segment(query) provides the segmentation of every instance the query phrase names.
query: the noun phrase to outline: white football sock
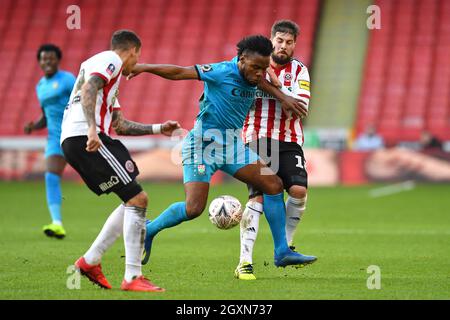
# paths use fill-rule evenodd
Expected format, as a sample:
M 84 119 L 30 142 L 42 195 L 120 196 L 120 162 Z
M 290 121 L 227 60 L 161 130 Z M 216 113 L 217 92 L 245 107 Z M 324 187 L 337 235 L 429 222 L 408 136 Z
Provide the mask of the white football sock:
M 254 244 L 256 240 L 259 227 L 259 220 L 261 215 L 263 211 L 263 206 L 260 202 L 249 201 L 246 205 L 240 224 L 240 244 L 241 248 L 240 255 L 240 263 L 246 262 L 251 264 L 254 262 L 252 260 Z
M 123 230 L 124 210 L 124 205 L 122 204 L 114 210 L 108 218 L 99 234 L 94 242 L 91 246 L 89 250 L 85 253 L 84 257 L 87 263 L 91 265 L 95 265 L 99 264 L 104 253 L 115 241 L 121 235 Z
M 146 230 L 145 223 L 146 209 L 132 206 L 125 206 L 124 221 L 123 229 L 124 237 L 126 261 L 125 278 L 126 282 L 131 282 L 134 278 L 142 275 L 141 268 L 141 259 L 144 247 L 145 234 Z
M 286 201 L 286 235 L 287 241 L 290 246 L 293 245 L 293 240 L 295 232 L 300 221 L 306 208 L 306 204 L 307 196 L 300 199 L 289 196 Z

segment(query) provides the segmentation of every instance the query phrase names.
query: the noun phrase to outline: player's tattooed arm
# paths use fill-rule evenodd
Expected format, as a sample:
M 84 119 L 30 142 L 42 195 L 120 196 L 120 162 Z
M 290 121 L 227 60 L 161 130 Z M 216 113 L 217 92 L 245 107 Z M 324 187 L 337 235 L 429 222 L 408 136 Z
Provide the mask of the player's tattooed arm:
M 128 80 L 138 75 L 143 72 L 151 73 L 170 80 L 199 80 L 199 74 L 194 66 L 184 67 L 175 65 L 165 64 L 137 64 L 133 69 L 131 74 L 127 78 Z
M 81 90 L 81 102 L 84 113 L 89 126 L 89 127 L 93 127 L 96 125 L 95 120 L 95 110 L 98 90 L 104 87 L 105 81 L 101 77 L 93 75 L 82 87 Z
M 27 134 L 31 134 L 33 130 L 39 130 L 45 128 L 46 128 L 47 124 L 46 117 L 44 112 L 42 109 L 42 114 L 40 119 L 34 122 L 30 122 L 26 124 L 24 128 L 24 132 Z
M 280 101 L 283 109 L 286 113 L 292 112 L 301 118 L 306 117 L 308 114 L 307 108 L 302 100 L 286 95 L 278 88 L 265 79 L 264 79 L 258 84 L 258 88 L 262 90 L 271 95 Z
M 104 80 L 98 76 L 93 75 L 82 87 L 81 92 L 81 102 L 84 114 L 87 121 L 89 127 L 87 134 L 88 139 L 86 143 L 86 150 L 89 152 L 95 152 L 101 147 L 101 142 L 96 130 L 95 111 L 97 96 L 97 92 L 106 84 Z
M 113 116 L 112 125 L 115 131 L 118 135 L 139 136 L 145 135 L 158 134 L 160 133 L 167 136 L 171 136 L 174 131 L 181 128 L 178 122 L 169 120 L 162 124 L 157 125 L 153 124 L 145 124 L 131 121 L 124 118 L 122 113 L 118 110 L 113 111 Z

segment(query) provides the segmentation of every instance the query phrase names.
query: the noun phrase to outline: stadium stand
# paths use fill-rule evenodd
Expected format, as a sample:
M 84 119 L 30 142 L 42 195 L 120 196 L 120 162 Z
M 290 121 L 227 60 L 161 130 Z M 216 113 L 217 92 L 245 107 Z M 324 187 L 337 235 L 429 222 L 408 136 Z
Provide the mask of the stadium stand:
M 109 39 L 114 30 L 122 28 L 133 29 L 141 36 L 143 42 L 142 61 L 157 63 L 173 63 L 183 65 L 191 65 L 195 63 L 208 63 L 229 59 L 235 54 L 235 44 L 242 36 L 254 33 L 269 34 L 269 28 L 276 19 L 285 18 L 293 19 L 299 23 L 302 31 L 297 54 L 306 64 L 310 64 L 315 30 L 319 11 L 319 0 L 287 0 L 281 8 L 275 0 L 259 0 L 257 7 L 250 0 L 194 0 L 190 1 L 176 0 L 132 0 L 121 6 L 121 0 L 2 0 L 2 9 L 0 13 L 0 60 L 3 64 L 0 80 L 0 136 L 22 135 L 23 123 L 39 118 L 40 110 L 35 93 L 35 86 L 42 74 L 36 61 L 36 51 L 41 43 L 54 43 L 62 48 L 63 54 L 61 68 L 77 74 L 80 63 L 95 53 L 108 49 Z M 194 81 L 172 82 L 147 75 L 128 81 L 122 80 L 120 99 L 126 116 L 142 122 L 156 123 L 169 118 L 179 120 L 184 127 L 190 128 L 198 111 L 198 100 L 202 91 L 202 85 Z M 68 30 L 66 25 L 68 5 L 78 5 L 81 9 L 81 30 Z
M 379 132 L 391 146 L 402 141 L 419 141 L 421 131 L 426 129 L 442 139 L 450 140 L 450 2 L 442 0 L 401 0 L 397 1 L 385 0 L 378 0 L 374 2 L 382 9 L 382 29 L 371 31 L 366 61 L 366 65 L 359 103 L 359 109 L 356 124 L 356 132 L 361 133 L 368 124 L 376 124 Z

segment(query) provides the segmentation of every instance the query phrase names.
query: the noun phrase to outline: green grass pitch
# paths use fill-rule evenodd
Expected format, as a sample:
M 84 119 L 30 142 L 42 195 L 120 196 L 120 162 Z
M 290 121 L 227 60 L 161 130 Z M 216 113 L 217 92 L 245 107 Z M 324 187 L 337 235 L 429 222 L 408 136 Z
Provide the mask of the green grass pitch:
M 233 279 L 233 271 L 239 259 L 239 227 L 226 231 L 217 229 L 209 222 L 206 211 L 200 218 L 162 232 L 155 240 L 150 264 L 143 268 L 144 274 L 168 291 L 164 293 L 129 293 L 118 290 L 124 273 L 123 242 L 121 237 L 103 258 L 103 271 L 115 289 L 107 291 L 94 286 L 83 277 L 80 289 L 69 290 L 66 285 L 68 277 L 67 270 L 76 259 L 85 252 L 96 236 L 110 212 L 118 205 L 119 201 L 115 195 L 97 197 L 82 184 L 64 183 L 63 219 L 68 235 L 65 240 L 49 239 L 41 231 L 42 226 L 49 222 L 45 201 L 44 184 L 39 182 L 23 183 L 4 183 L 0 184 L 0 250 L 1 254 L 0 299 L 285 299 L 450 299 L 450 185 L 419 185 L 413 190 L 378 198 L 371 198 L 368 191 L 379 186 L 356 187 L 310 188 L 308 207 L 295 240 L 302 253 L 318 255 L 319 261 L 303 269 L 291 268 L 279 269 L 273 266 L 273 246 L 267 222 L 262 218 L 254 256 L 256 281 L 245 282 Z M 152 218 L 173 202 L 183 201 L 184 196 L 182 184 L 144 184 L 150 199 L 148 216 Z M 227 194 L 236 196 L 245 204 L 247 191 L 243 184 L 232 183 L 224 186 L 212 186 L 209 200 L 218 195 Z M 381 289 L 368 290 L 367 285 L 369 265 L 379 266 L 381 271 Z

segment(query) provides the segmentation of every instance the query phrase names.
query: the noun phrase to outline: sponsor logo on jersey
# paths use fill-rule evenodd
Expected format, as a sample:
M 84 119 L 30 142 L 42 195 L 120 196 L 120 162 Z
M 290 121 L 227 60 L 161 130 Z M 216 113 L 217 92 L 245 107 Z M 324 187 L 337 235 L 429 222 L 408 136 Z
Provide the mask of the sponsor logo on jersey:
M 260 90 L 257 90 L 255 94 L 255 98 L 265 98 L 276 99 L 271 95 L 269 94 L 264 91 Z
M 119 183 L 119 178 L 116 176 L 111 176 L 110 180 L 107 182 L 103 182 L 103 183 L 99 185 L 99 187 L 103 192 L 113 187 Z
M 247 98 L 254 98 L 256 94 L 256 92 L 252 90 L 241 90 L 238 88 L 233 88 L 231 94 L 236 97 Z
M 201 65 L 200 67 L 201 71 L 205 73 L 211 71 L 213 69 L 211 65 L 207 64 L 205 65 Z
M 135 169 L 134 163 L 130 160 L 129 160 L 125 163 L 125 167 L 128 172 L 133 173 Z
M 310 91 L 310 82 L 308 81 L 303 80 L 299 80 L 299 86 L 300 88 L 305 90 Z
M 113 65 L 112 63 L 107 67 L 106 72 L 110 75 L 112 75 L 114 73 L 115 69 L 114 63 Z

